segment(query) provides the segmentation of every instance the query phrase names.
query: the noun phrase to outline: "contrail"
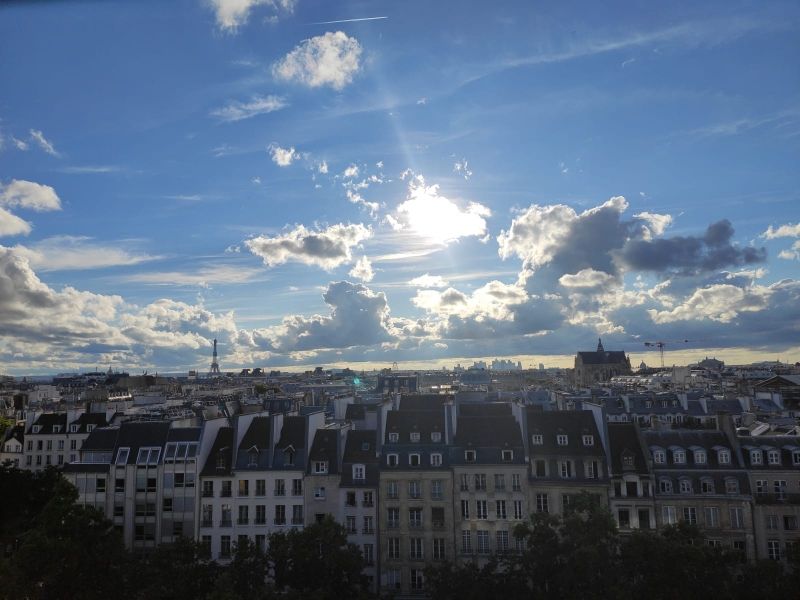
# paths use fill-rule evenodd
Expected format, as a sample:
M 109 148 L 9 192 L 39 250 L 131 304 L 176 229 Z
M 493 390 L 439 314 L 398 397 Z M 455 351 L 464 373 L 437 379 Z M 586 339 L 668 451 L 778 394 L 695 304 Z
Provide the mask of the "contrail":
M 388 16 L 377 16 L 379 17 L 356 18 L 352 19 L 336 20 L 324 22 L 320 22 L 310 23 L 312 25 L 320 25 L 333 24 L 354 22 L 367 21 L 388 19 Z

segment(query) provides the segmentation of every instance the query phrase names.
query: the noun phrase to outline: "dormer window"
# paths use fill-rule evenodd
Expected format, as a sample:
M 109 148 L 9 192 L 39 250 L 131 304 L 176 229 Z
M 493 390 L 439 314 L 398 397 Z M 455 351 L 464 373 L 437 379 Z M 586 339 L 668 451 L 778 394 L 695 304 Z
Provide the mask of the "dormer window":
M 750 455 L 751 465 L 763 465 L 763 458 L 761 450 L 751 450 Z
M 675 464 L 685 464 L 686 460 L 685 450 L 673 450 L 673 460 Z
M 328 474 L 328 461 L 315 461 L 313 464 L 313 472 L 316 474 Z
M 259 452 L 255 449 L 251 449 L 248 453 L 248 467 L 253 468 L 258 467 L 258 462 Z
M 216 459 L 216 469 L 222 470 L 226 468 L 226 459 L 225 455 L 223 451 L 219 451 L 217 456 Z
M 541 434 L 533 434 L 532 437 L 532 444 L 535 445 L 543 445 L 543 435 Z
M 431 435 L 431 441 L 437 443 L 441 441 L 441 432 L 432 432 Z
M 731 456 L 730 452 L 726 449 L 718 451 L 718 460 L 719 464 L 724 465 L 730 464 L 731 460 Z
M 54 434 L 61 433 L 61 426 L 59 425 L 54 425 L 53 428 L 53 432 Z
M 399 440 L 399 434 L 397 433 L 389 433 L 389 442 L 393 443 L 397 443 Z
M 513 451 L 511 450 L 502 450 L 502 460 L 505 462 L 509 462 L 513 461 Z
M 568 436 L 564 434 L 561 434 L 557 435 L 557 444 L 560 446 L 567 446 L 568 444 Z
M 293 449 L 286 449 L 284 452 L 284 466 L 293 466 L 295 461 L 295 453 Z
M 411 432 L 410 435 L 410 441 L 413 442 L 419 442 L 420 440 L 420 433 L 418 432 Z
M 399 458 L 398 454 L 388 454 L 387 457 L 387 465 L 390 467 L 394 467 L 398 466 Z
M 157 465 L 160 457 L 161 449 L 160 447 L 148 447 L 144 448 L 140 448 L 137 457 L 137 465 Z
M 706 464 L 706 454 L 704 450 L 697 450 L 695 451 L 694 452 L 694 460 L 695 464 Z
M 792 461 L 794 466 L 796 466 L 800 465 L 800 450 L 796 450 L 792 452 Z
M 739 494 L 739 485 L 737 480 L 732 478 L 725 479 L 726 494 Z
M 39 425 L 33 425 L 32 428 L 32 433 L 37 434 L 41 431 L 42 427 Z
M 583 445 L 588 447 L 593 446 L 594 446 L 594 437 L 591 435 L 583 435 L 582 439 L 583 443 Z
M 476 461 L 476 451 L 472 450 L 466 450 L 465 453 L 465 461 L 469 463 L 472 463 Z
M 625 468 L 634 468 L 635 465 L 634 456 L 629 454 L 626 454 L 622 456 L 622 461 L 624 469 Z
M 680 494 L 692 494 L 693 492 L 691 481 L 687 479 L 681 479 L 679 483 Z
M 420 454 L 416 453 L 413 453 L 409 455 L 409 465 L 413 467 L 418 467 L 421 463 L 421 459 Z
M 86 428 L 87 432 L 92 432 L 95 428 L 96 426 L 93 424 L 88 424 Z
M 77 424 L 74 424 L 70 425 L 70 432 L 73 433 L 77 433 L 79 429 L 79 425 Z M 60 426 L 59 429 L 60 431 Z
M 781 464 L 780 453 L 778 450 L 770 450 L 767 454 L 768 464 L 773 466 Z
M 435 466 L 436 467 L 441 466 L 442 462 L 442 455 L 438 453 L 431 453 L 430 458 L 431 466 Z
M 126 447 L 120 447 L 117 452 L 117 456 L 115 464 L 120 465 L 124 465 L 127 463 L 130 451 L 130 448 Z
M 653 453 L 653 457 L 654 463 L 659 464 L 664 464 L 666 461 L 666 454 L 664 451 L 660 450 L 655 450 Z
M 369 451 L 370 449 L 370 443 L 368 442 L 363 442 L 361 445 L 361 450 L 364 451 Z
M 365 466 L 362 464 L 357 464 L 352 466 L 353 480 L 365 480 Z

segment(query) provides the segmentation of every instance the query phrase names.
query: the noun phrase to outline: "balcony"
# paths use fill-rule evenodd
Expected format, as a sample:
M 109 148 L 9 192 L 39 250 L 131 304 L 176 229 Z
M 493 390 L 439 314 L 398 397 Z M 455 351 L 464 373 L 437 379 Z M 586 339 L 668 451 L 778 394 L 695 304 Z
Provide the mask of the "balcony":
M 222 527 L 232 527 L 232 520 L 230 519 L 222 519 L 220 522 L 219 526 Z
M 800 494 L 796 493 L 756 493 L 755 500 L 757 504 L 786 504 L 795 505 L 800 504 Z
M 213 497 L 213 490 L 203 490 L 202 493 L 202 497 L 206 498 L 210 498 Z
M 286 495 L 285 490 L 281 489 L 276 489 L 274 493 L 275 496 L 278 497 L 282 497 Z
M 292 525 L 303 525 L 305 520 L 301 517 L 293 517 L 291 521 Z
M 263 518 L 256 517 L 256 518 L 254 522 L 255 525 L 265 525 L 266 523 L 266 518 L 261 517 Z
M 275 518 L 273 522 L 276 525 L 285 525 L 286 523 L 286 519 L 284 518 Z
M 372 501 L 363 501 L 362 503 L 362 507 L 370 507 L 368 508 L 374 507 L 374 502 Z
M 400 525 L 399 520 L 389 520 L 387 523 L 387 528 L 391 529 L 395 529 L 399 528 Z
M 424 526 L 423 525 L 422 521 L 419 521 L 413 520 L 409 522 L 409 528 L 414 529 L 420 529 Z
M 213 523 L 211 519 L 202 519 L 200 525 L 202 527 L 212 527 L 213 525 Z
M 375 532 L 374 528 L 370 527 L 368 528 L 366 527 L 362 529 L 362 533 L 370 535 L 375 533 Z
M 249 523 L 249 519 L 245 518 L 240 518 L 238 519 L 237 520 L 237 525 L 248 525 Z

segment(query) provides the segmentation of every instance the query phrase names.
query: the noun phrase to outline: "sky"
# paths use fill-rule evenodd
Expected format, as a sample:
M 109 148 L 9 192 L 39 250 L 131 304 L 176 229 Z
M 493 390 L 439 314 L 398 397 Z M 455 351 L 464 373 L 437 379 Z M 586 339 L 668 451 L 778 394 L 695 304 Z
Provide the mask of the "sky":
M 245 0 L 9 2 L 0 4 L 0 372 L 11 374 L 55 373 L 89 368 L 169 371 L 208 370 L 213 338 L 218 338 L 221 368 L 257 367 L 451 365 L 479 358 L 510 356 L 526 365 L 568 366 L 575 352 L 603 344 L 655 365 L 659 358 L 644 342 L 665 342 L 668 362 L 685 362 L 713 355 L 733 362 L 800 358 L 800 9 L 796 2 L 556 2 Z

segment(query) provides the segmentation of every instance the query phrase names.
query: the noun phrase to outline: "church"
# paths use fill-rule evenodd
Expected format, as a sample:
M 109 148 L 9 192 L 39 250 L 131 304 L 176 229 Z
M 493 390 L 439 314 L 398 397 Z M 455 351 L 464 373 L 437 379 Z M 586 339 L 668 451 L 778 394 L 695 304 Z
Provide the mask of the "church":
M 601 382 L 607 381 L 612 377 L 620 375 L 628 375 L 632 373 L 630 362 L 624 351 L 605 351 L 601 340 L 598 339 L 597 351 L 584 351 L 576 353 L 574 370 L 575 386 L 589 386 Z

